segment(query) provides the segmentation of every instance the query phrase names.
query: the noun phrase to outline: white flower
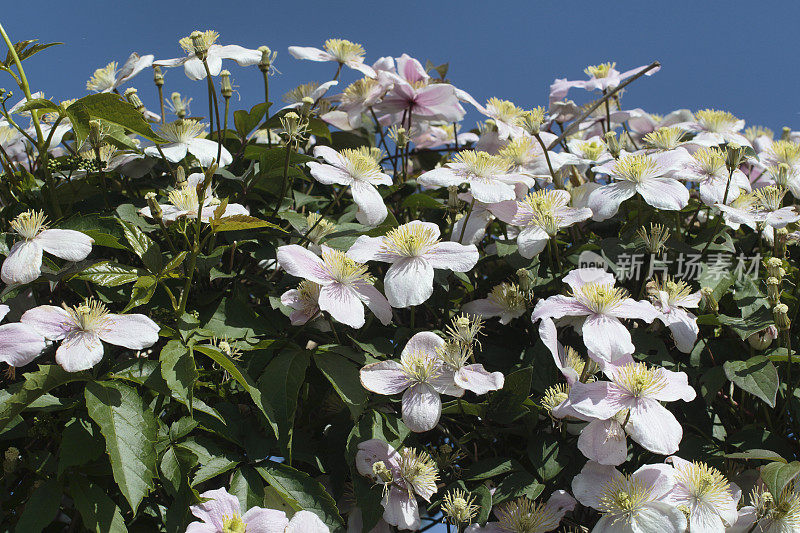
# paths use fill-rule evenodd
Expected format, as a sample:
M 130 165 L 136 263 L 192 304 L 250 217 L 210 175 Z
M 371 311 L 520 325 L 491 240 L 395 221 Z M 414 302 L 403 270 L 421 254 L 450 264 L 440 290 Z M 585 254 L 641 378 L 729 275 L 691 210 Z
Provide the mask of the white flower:
M 179 188 L 170 191 L 168 197 L 170 204 L 158 204 L 162 211 L 162 219 L 166 222 L 172 222 L 182 217 L 197 218 L 199 206 L 198 187 L 202 185 L 205 175 L 201 173 L 193 173 L 187 177 L 186 183 Z M 214 195 L 209 186 L 205 192 L 201 214 L 201 221 L 207 222 L 214 218 L 214 214 L 221 202 Z M 238 215 L 249 215 L 249 211 L 242 205 L 235 203 L 228 203 L 220 218 Z M 150 207 L 146 206 L 140 210 L 140 214 L 149 218 L 153 218 Z
M 129 57 L 121 68 L 117 68 L 119 64 L 112 62 L 105 67 L 96 70 L 91 78 L 86 84 L 86 89 L 101 93 L 109 92 L 117 88 L 146 68 L 150 67 L 153 63 L 154 55 L 148 55 L 140 56 L 135 51 Z
M 742 492 L 736 485 L 730 484 L 726 478 L 716 469 L 701 462 L 690 462 L 675 456 L 671 456 L 666 460 L 672 463 L 675 469 L 676 484 L 671 493 L 671 499 L 680 508 L 685 508 L 689 515 L 689 530 L 693 533 L 725 533 L 726 528 L 735 524 L 738 518 L 737 504 Z
M 257 50 L 252 50 L 236 45 L 221 45 L 215 44 L 219 36 L 217 32 L 210 30 L 203 32 L 197 32 L 200 44 L 206 51 L 207 56 L 206 60 L 210 74 L 217 77 L 220 73 L 223 59 L 231 59 L 235 61 L 241 66 L 257 65 L 262 57 L 262 53 Z M 154 61 L 153 65 L 168 67 L 183 66 L 187 77 L 193 80 L 198 80 L 206 78 L 206 71 L 202 62 L 196 55 L 194 42 L 191 36 L 180 39 L 179 43 L 187 55 L 181 58 Z
M 180 119 L 174 122 L 166 124 L 160 127 L 158 132 L 161 137 L 170 142 L 160 145 L 161 153 L 156 146 L 147 147 L 144 152 L 151 157 L 160 157 L 162 152 L 167 160 L 173 163 L 177 163 L 183 160 L 188 153 L 196 157 L 202 167 L 208 167 L 216 160 L 219 147 L 219 143 L 205 138 L 205 125 L 196 120 L 190 119 Z M 220 153 L 220 160 L 216 164 L 223 166 L 230 164 L 233 159 L 227 149 L 223 146 Z

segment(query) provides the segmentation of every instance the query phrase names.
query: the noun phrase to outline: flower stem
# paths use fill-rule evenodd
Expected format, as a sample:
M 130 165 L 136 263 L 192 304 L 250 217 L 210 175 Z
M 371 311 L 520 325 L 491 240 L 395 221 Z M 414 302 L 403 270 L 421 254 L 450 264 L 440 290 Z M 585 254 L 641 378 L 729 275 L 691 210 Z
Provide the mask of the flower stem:
M 468 209 L 468 211 L 464 218 L 464 223 L 463 223 L 458 242 L 463 245 L 463 240 L 465 233 L 465 231 L 475 203 L 475 198 L 473 198 Z
M 286 147 L 285 159 L 284 162 L 283 179 L 281 192 L 278 198 L 274 209 L 271 217 L 275 217 L 280 209 L 283 199 L 286 194 L 288 186 L 288 170 L 290 161 L 291 153 L 291 142 L 287 142 Z

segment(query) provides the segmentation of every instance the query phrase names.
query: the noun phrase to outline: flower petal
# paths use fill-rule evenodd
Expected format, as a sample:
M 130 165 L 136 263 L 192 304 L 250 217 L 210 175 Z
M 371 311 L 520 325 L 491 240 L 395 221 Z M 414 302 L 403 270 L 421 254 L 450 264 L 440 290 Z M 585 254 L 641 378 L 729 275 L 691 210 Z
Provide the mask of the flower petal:
M 331 282 L 331 278 L 325 271 L 322 260 L 312 252 L 298 245 L 286 245 L 277 248 L 277 260 L 280 266 L 286 270 L 286 272 L 293 276 L 306 279 L 321 284 L 326 284 Z
M 464 389 L 469 390 L 479 395 L 488 393 L 488 392 L 502 389 L 504 384 L 504 375 L 500 372 L 489 372 L 484 369 L 483 365 L 479 364 L 473 364 L 462 367 L 454 375 L 454 380 L 455 384 Z
M 0 360 L 13 367 L 20 367 L 29 363 L 39 355 L 46 347 L 45 338 L 29 325 L 20 323 L 12 323 L 0 326 Z
M 151 346 L 157 342 L 159 337 L 160 326 L 148 317 L 142 314 L 109 314 L 108 319 L 108 324 L 98 333 L 101 340 L 111 344 L 136 350 L 140 350 Z
M 629 182 L 616 182 L 599 187 L 591 192 L 587 200 L 587 207 L 593 211 L 593 220 L 598 221 L 606 220 L 612 217 L 618 212 L 620 204 L 634 195 L 636 191 L 636 186 Z
M 403 395 L 402 400 L 402 417 L 403 421 L 409 428 L 412 432 L 424 432 L 433 429 L 437 424 L 441 415 L 441 400 L 439 394 L 432 386 L 422 383 L 409 388 Z
M 366 365 L 360 371 L 360 380 L 363 387 L 368 390 L 377 394 L 388 395 L 396 394 L 404 391 L 409 387 L 411 383 L 400 365 L 395 361 L 381 361 Z
M 42 247 L 34 240 L 32 241 L 21 241 L 14 244 L 10 250 L 9 254 L 3 263 L 0 272 L 0 277 L 5 284 L 12 285 L 30 283 L 38 278 L 41 274 L 42 254 Z
M 356 292 L 358 297 L 373 313 L 383 325 L 388 325 L 392 319 L 392 310 L 391 306 L 384 295 L 379 292 L 377 288 L 370 284 L 365 282 L 358 282 L 353 285 L 353 288 Z
M 429 261 L 421 257 L 412 257 L 395 262 L 387 271 L 384 280 L 384 289 L 390 305 L 395 308 L 404 308 L 418 305 L 426 301 L 433 294 L 433 269 Z
M 577 445 L 579 450 L 589 459 L 604 465 L 619 465 L 625 462 L 627 455 L 627 440 L 623 429 L 618 421 L 613 417 L 606 420 L 594 420 L 582 429 Z
M 457 272 L 468 272 L 474 267 L 479 258 L 479 252 L 474 244 L 465 245 L 455 242 L 443 241 L 438 243 L 424 255 L 434 269 L 442 269 L 451 270 Z
M 322 311 L 328 311 L 333 318 L 342 323 L 357 329 L 363 326 L 365 322 L 365 318 L 364 305 L 356 295 L 353 289 L 340 283 L 333 283 L 321 288 L 319 298 L 319 306 Z
M 103 357 L 104 349 L 99 337 L 95 334 L 81 331 L 73 331 L 67 335 L 59 347 L 56 352 L 55 360 L 65 370 L 69 372 L 75 372 L 89 369 L 100 362 Z
M 85 259 L 91 251 L 94 240 L 87 235 L 79 231 L 58 229 L 46 229 L 39 234 L 34 240 L 41 246 L 43 250 L 57 257 L 70 261 L 79 261 Z
M 633 440 L 649 451 L 665 455 L 674 454 L 678 450 L 683 433 L 682 428 L 672 413 L 655 400 L 648 398 L 642 398 L 631 408 L 630 417 L 626 429 Z
M 202 492 L 199 496 L 210 500 L 199 504 L 190 506 L 190 510 L 193 515 L 208 524 L 212 524 L 220 530 L 222 530 L 224 517 L 236 516 L 240 515 L 241 510 L 239 500 L 234 496 L 230 494 L 223 488 Z
M 616 317 L 598 314 L 589 316 L 583 323 L 582 332 L 584 343 L 589 351 L 608 361 L 613 361 L 619 358 L 633 353 L 635 348 L 631 340 L 630 332 Z
M 43 305 L 31 309 L 25 312 L 20 319 L 21 323 L 31 326 L 48 340 L 61 340 L 74 329 L 74 327 L 66 310 L 62 308 L 49 305 Z
M 359 208 L 356 217 L 359 222 L 365 225 L 373 227 L 379 225 L 386 219 L 388 212 L 381 195 L 372 184 L 356 180 L 351 184 L 351 191 L 354 201 Z

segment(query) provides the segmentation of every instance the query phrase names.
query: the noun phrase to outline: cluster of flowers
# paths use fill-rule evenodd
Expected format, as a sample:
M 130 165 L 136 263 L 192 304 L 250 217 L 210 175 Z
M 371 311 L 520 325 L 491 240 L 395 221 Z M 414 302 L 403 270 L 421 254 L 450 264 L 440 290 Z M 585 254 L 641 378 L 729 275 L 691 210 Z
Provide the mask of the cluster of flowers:
M 294 58 L 337 63 L 334 79 L 321 85 L 300 87 L 287 107 L 281 132 L 259 130 L 254 143 L 283 138 L 316 157 L 305 165 L 318 184 L 340 186 L 357 206 L 355 218 L 368 229 L 382 226 L 390 215 L 382 192 L 417 172 L 407 151 L 452 146 L 453 156 L 439 167 L 418 173 L 415 184 L 425 190 L 448 189 L 450 207 L 469 206 L 444 238 L 438 223 L 413 219 L 374 236 L 362 234 L 344 251 L 323 243 L 336 226 L 319 214 L 310 214 L 305 239 L 277 247 L 276 268 L 303 281 L 280 296 L 294 327 L 331 319 L 356 329 L 366 325 L 365 305 L 384 326 L 397 319 L 397 311 L 423 305 L 434 295 L 435 270 L 469 274 L 496 242 L 483 246 L 490 224 L 498 220 L 522 257 L 529 260 L 545 252 L 558 264 L 559 235 L 616 217 L 622 206 L 676 213 L 683 221 L 692 193 L 708 208 L 688 222 L 721 220 L 732 229 L 751 228 L 770 244 L 800 240 L 799 232 L 776 232 L 800 220 L 800 212 L 784 200 L 787 192 L 800 199 L 800 133 L 788 132 L 777 141 L 764 129 L 743 130 L 745 122 L 722 110 L 678 111 L 661 118 L 639 109 L 622 110 L 617 90 L 624 82 L 658 71 L 651 66 L 620 73 L 612 63 L 588 68 L 586 81 L 555 80 L 548 108 L 525 109 L 493 97 L 484 105 L 443 79 L 433 79 L 419 61 L 405 54 L 366 65 L 362 46 L 333 38 L 323 48 L 289 47 Z M 636 300 L 605 269 L 576 268 L 561 276 L 566 293 L 533 300 L 524 269 L 517 283 L 501 283 L 484 298 L 465 303 L 442 336 L 432 331 L 416 332 L 405 345 L 399 361 L 381 359 L 359 370 L 364 389 L 383 396 L 402 395 L 400 416 L 412 433 L 435 431 L 442 413 L 441 396 L 484 395 L 504 388 L 504 374 L 488 371 L 476 359 L 483 319 L 498 318 L 502 325 L 529 316 L 565 381 L 549 388 L 541 402 L 548 415 L 579 434 L 577 447 L 588 460 L 568 491 L 558 490 L 543 504 L 524 499 L 498 505 L 486 525 L 471 524 L 477 508 L 465 493 L 448 493 L 441 506 L 448 519 L 470 531 L 531 533 L 555 530 L 577 503 L 600 512 L 596 532 L 678 532 L 789 531 L 800 526 L 800 497 L 792 486 L 768 505 L 753 497 L 750 505 L 739 506 L 741 490 L 714 467 L 677 457 L 684 430 L 664 403 L 696 399 L 686 374 L 636 360 L 630 329 L 659 321 L 668 329 L 677 352 L 691 353 L 699 337 L 697 318 L 691 310 L 700 307 L 705 293 L 667 275 L 649 282 Z M 104 342 L 137 351 L 156 344 L 160 326 L 142 314 L 113 314 L 100 301 L 88 300 L 74 307 L 42 305 L 27 310 L 18 322 L 0 326 L 0 359 L 15 368 L 26 365 L 57 341 L 56 362 L 69 372 L 88 369 L 102 361 Z M 235 159 L 222 144 L 206 137 L 204 123 L 184 117 L 157 130 L 167 142 L 130 152 L 95 153 L 110 168 L 133 176 L 159 162 L 182 163 L 193 157 L 206 172 L 192 173 L 160 205 L 152 194 L 140 215 L 163 223 L 194 219 L 203 222 L 251 213 L 247 207 L 216 198 L 207 169 L 229 166 Z M 421 528 L 417 495 L 428 503 L 439 488 L 437 463 L 425 452 L 375 439 L 359 443 L 355 470 L 383 488 L 383 521 L 372 531 Z M 113 91 L 145 68 L 182 66 L 191 80 L 223 76 L 222 60 L 270 69 L 270 50 L 218 45 L 216 32 L 206 31 L 180 41 L 186 57 L 159 61 L 135 54 L 119 70 L 114 63 L 97 71 L 86 87 L 97 92 Z M 88 258 L 94 241 L 82 232 L 48 228 L 43 213 L 29 210 L 13 220 L 12 229 L 19 236 L 2 265 L 2 280 L 11 287 L 36 281 L 42 274 L 43 252 L 74 263 Z M 312 512 L 300 511 L 290 521 L 282 511 L 253 508 L 242 515 L 237 499 L 222 489 L 202 493 L 205 503 L 191 507 L 197 521 L 186 532 L 312 532 L 329 530 Z M 336 149 L 304 139 L 303 122 L 312 112 L 343 132 L 376 127 L 385 151 L 393 141 L 397 157 L 385 157 L 382 148 Z M 23 132 L 0 122 L 0 141 L 8 164 L 24 164 L 28 154 Z M 625 475 L 616 468 L 628 460 L 628 437 L 643 449 L 666 458 Z M 574 88 L 600 92 L 605 108 L 581 108 L 565 97 Z M 662 225 L 640 231 L 649 254 L 656 254 L 670 236 Z M 466 104 L 489 119 L 475 132 L 459 133 L 458 123 L 466 116 Z M 343 65 L 364 75 L 336 96 L 324 97 L 337 82 Z M 561 345 L 557 328 L 572 328 L 583 340 L 585 351 Z M 45 125 L 53 130 L 54 155 L 70 126 L 68 119 Z M 381 284 L 370 272 L 370 262 L 389 263 Z M 555 135 L 551 127 L 568 123 L 568 135 Z M 156 123 L 162 118 L 141 108 L 143 115 Z

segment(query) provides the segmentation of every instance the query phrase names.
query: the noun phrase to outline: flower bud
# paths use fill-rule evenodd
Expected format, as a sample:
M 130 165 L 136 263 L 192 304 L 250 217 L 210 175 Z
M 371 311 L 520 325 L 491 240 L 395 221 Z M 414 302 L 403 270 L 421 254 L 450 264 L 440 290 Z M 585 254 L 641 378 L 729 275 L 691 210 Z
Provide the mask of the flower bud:
M 262 46 L 257 49 L 262 55 L 261 59 L 258 64 L 259 68 L 262 72 L 266 74 L 270 69 L 272 64 L 275 60 L 277 56 L 277 52 L 272 52 L 268 46 Z
M 774 256 L 778 258 L 786 258 L 786 250 L 789 233 L 788 229 L 784 227 L 785 228 L 779 228 L 774 230 Z
M 747 338 L 749 344 L 756 350 L 766 350 L 778 336 L 778 332 L 775 326 L 770 326 L 751 335 Z
M 153 191 L 146 193 L 145 197 L 153 219 L 157 221 L 161 221 L 162 219 L 163 212 L 161 207 L 156 200 L 156 195 Z
M 19 457 L 20 453 L 18 449 L 14 447 L 10 447 L 4 452 L 3 465 L 3 472 L 6 476 L 12 473 L 16 468 L 19 462 Z
M 173 92 L 171 95 L 172 102 L 174 111 L 178 118 L 183 119 L 186 115 L 186 108 L 179 92 Z
M 742 161 L 742 157 L 744 152 L 743 148 L 739 145 L 735 143 L 728 143 L 726 147 L 727 149 L 726 166 L 729 172 L 733 172 L 736 168 L 737 169 Z
M 787 127 L 783 127 L 782 130 L 781 140 L 789 140 L 791 135 L 791 128 Z
M 233 88 L 230 79 L 230 72 L 227 70 L 223 70 L 220 72 L 221 82 L 221 93 L 224 98 L 228 99 L 232 96 Z
M 766 281 L 767 291 L 767 298 L 771 305 L 775 305 L 779 302 L 780 298 L 780 286 L 781 282 L 775 277 L 769 276 Z
M 782 303 L 778 303 L 773 309 L 773 315 L 777 328 L 781 331 L 789 331 L 791 324 L 788 314 L 789 309 L 787 305 Z
M 713 291 L 710 287 L 702 287 L 700 291 L 703 302 L 706 310 L 714 314 L 718 314 L 719 310 L 719 306 L 718 302 L 714 296 Z
M 179 166 L 176 170 L 176 183 L 177 187 L 181 187 L 185 184 L 186 180 L 185 174 L 185 170 L 183 167 Z
M 153 67 L 154 69 L 154 82 L 156 86 L 160 87 L 164 85 L 164 76 L 160 66 L 157 65 Z
M 783 261 L 776 257 L 771 257 L 765 262 L 767 270 L 768 275 L 776 278 L 779 280 L 781 280 L 785 274 L 785 270 L 783 268 Z
M 203 32 L 196 30 L 189 34 L 194 47 L 194 52 L 197 58 L 204 62 L 207 57 L 208 48 Z
M 526 112 L 522 116 L 522 128 L 531 135 L 535 136 L 539 134 L 541 130 L 541 127 L 545 120 L 545 109 L 539 105 L 538 107 Z
M 138 96 L 138 91 L 134 88 L 128 88 L 124 94 L 125 99 L 138 111 L 142 114 L 145 110 L 145 107 L 142 101 Z
M 460 200 L 458 197 L 458 186 L 448 186 L 448 199 L 447 206 L 449 210 L 453 211 L 457 211 L 460 204 Z
M 605 142 L 607 146 L 609 151 L 615 159 L 619 157 L 621 149 L 620 144 L 616 137 L 616 133 L 612 131 L 608 131 L 604 136 Z

